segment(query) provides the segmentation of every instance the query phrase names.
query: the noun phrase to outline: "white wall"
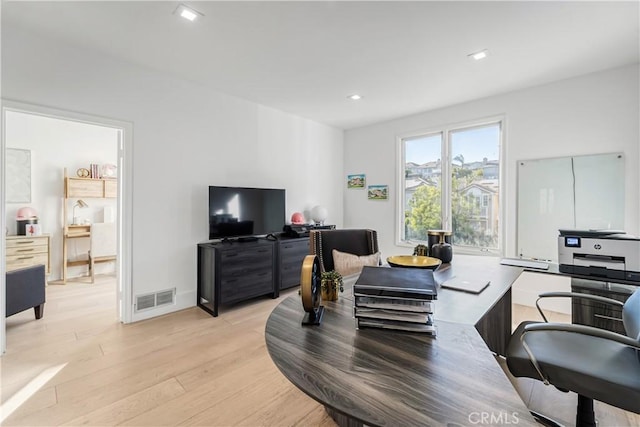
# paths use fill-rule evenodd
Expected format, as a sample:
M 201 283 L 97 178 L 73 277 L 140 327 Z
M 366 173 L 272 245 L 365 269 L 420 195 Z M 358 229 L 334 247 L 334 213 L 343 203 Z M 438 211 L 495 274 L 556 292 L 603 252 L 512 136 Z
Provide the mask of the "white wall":
M 327 207 L 329 214 L 327 222 L 342 226 L 343 131 L 230 96 L 181 80 L 72 46 L 4 25 L 2 29 L 2 80 L 3 96 L 8 99 L 127 121 L 133 123 L 133 188 L 132 282 L 134 295 L 177 287 L 177 306 L 133 316 L 136 320 L 195 305 L 196 275 L 196 244 L 208 237 L 208 185 L 223 185 L 287 188 L 287 215 L 321 204 Z
M 5 143 L 8 148 L 18 148 L 31 150 L 31 177 L 32 199 L 31 203 L 6 203 L 7 225 L 9 234 L 16 234 L 17 224 L 15 220 L 17 211 L 20 207 L 29 206 L 36 210 L 42 231 L 51 235 L 51 273 L 47 279 L 51 280 L 61 279 L 62 257 L 62 238 L 64 190 L 63 171 L 67 167 L 69 176 L 76 176 L 76 170 L 81 167 L 88 168 L 91 163 L 104 164 L 117 164 L 117 133 L 115 129 L 17 112 L 8 111 L 6 115 Z M 115 216 L 116 210 L 116 199 L 84 199 L 90 207 L 77 210 L 78 217 L 92 222 L 103 222 L 103 208 L 110 208 Z M 69 259 L 86 258 L 88 247 L 88 239 L 73 239 L 69 245 Z M 87 266 L 69 267 L 68 277 L 87 275 Z M 114 270 L 114 263 L 102 263 L 96 266 L 96 272 L 100 274 Z M 77 199 L 67 200 L 67 224 L 71 224 L 73 205 Z
M 352 190 L 344 191 L 345 227 L 366 226 L 378 230 L 382 254 L 408 253 L 408 248 L 395 246 L 397 174 L 396 137 L 401 134 L 445 125 L 472 121 L 488 117 L 504 115 L 506 125 L 506 156 L 503 160 L 505 167 L 501 182 L 506 188 L 506 217 L 504 221 L 506 236 L 505 256 L 516 256 L 516 160 L 624 151 L 626 159 L 626 184 L 625 228 L 628 233 L 638 234 L 640 222 L 639 215 L 638 169 L 640 164 L 639 141 L 639 67 L 635 65 L 580 77 L 445 108 L 345 132 L 345 163 L 344 174 L 366 173 L 368 183 L 390 184 L 391 195 L 388 203 L 370 202 L 360 193 Z
M 496 96 L 345 132 L 345 163 L 344 174 L 366 173 L 368 183 L 390 184 L 390 199 L 388 203 L 370 202 L 359 192 L 347 190 L 344 197 L 345 227 L 365 226 L 378 230 L 380 248 L 384 256 L 411 252 L 410 248 L 395 245 L 395 237 L 397 179 L 396 136 L 409 132 L 503 115 L 506 123 L 506 156 L 503 160 L 505 167 L 501 182 L 506 188 L 506 216 L 503 229 L 506 233 L 504 256 L 516 257 L 516 160 L 614 152 L 623 152 L 625 156 L 625 228 L 628 233 L 638 235 L 640 230 L 639 199 L 640 134 L 639 67 L 634 65 L 562 81 Z M 527 274 L 521 276 L 514 286 L 513 299 L 516 303 L 532 305 L 538 293 L 551 289 L 569 291 L 568 278 L 537 274 Z M 567 302 L 547 302 L 552 310 L 569 312 L 570 307 Z

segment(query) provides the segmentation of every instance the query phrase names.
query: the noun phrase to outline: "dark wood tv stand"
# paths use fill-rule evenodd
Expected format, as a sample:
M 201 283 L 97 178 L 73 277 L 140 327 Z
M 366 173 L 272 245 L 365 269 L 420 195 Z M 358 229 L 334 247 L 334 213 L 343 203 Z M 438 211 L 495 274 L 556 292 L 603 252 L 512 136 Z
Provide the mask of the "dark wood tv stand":
M 293 238 L 280 237 L 276 240 L 256 239 L 239 241 L 229 240 L 222 242 L 206 242 L 198 244 L 197 273 L 197 305 L 214 316 L 218 316 L 219 306 L 232 305 L 249 299 L 266 295 L 277 298 L 281 289 L 298 286 L 302 261 L 305 255 L 309 253 L 309 237 Z

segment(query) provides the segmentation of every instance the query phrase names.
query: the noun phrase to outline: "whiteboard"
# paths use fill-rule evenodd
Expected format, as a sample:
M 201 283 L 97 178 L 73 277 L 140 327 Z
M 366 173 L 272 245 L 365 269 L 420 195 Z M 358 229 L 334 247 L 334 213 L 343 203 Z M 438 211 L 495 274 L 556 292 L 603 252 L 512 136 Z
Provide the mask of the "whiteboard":
M 595 155 L 518 161 L 517 226 L 517 255 L 523 258 L 557 261 L 557 238 L 559 229 L 624 229 L 624 158 L 622 153 L 612 153 Z

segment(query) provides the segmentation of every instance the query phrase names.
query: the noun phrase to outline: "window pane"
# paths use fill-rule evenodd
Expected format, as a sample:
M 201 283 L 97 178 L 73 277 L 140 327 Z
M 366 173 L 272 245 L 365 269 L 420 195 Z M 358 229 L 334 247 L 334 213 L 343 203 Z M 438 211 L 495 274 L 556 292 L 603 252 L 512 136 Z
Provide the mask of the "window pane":
M 405 166 L 404 205 L 404 240 L 427 241 L 427 230 L 432 229 L 442 229 L 441 188 L 441 180 L 442 176 L 441 159 L 442 133 L 433 135 L 425 136 L 403 140 L 405 157 L 404 162 Z
M 457 245 L 461 245 L 492 249 L 498 249 L 499 238 L 498 234 L 499 226 L 499 158 L 500 124 L 451 132 L 451 198 L 453 242 Z

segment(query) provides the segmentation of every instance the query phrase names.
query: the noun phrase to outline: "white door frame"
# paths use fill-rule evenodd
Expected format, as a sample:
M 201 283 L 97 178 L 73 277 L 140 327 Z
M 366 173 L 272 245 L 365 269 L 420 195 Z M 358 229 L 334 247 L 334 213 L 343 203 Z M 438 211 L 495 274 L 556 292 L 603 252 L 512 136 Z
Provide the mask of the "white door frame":
M 0 163 L 2 170 L 0 177 L 0 210 L 2 214 L 0 220 L 0 289 L 0 301 L 5 301 L 6 293 L 5 237 L 6 221 L 5 184 L 6 115 L 7 111 L 24 113 L 112 128 L 118 130 L 118 191 L 117 206 L 118 234 L 117 279 L 118 284 L 117 301 L 119 320 L 124 323 L 130 323 L 132 318 L 132 244 L 132 179 L 133 123 L 129 122 L 37 105 L 2 98 L 2 132 L 0 144 Z M 0 305 L 0 355 L 4 353 L 6 348 L 6 340 L 5 303 Z

